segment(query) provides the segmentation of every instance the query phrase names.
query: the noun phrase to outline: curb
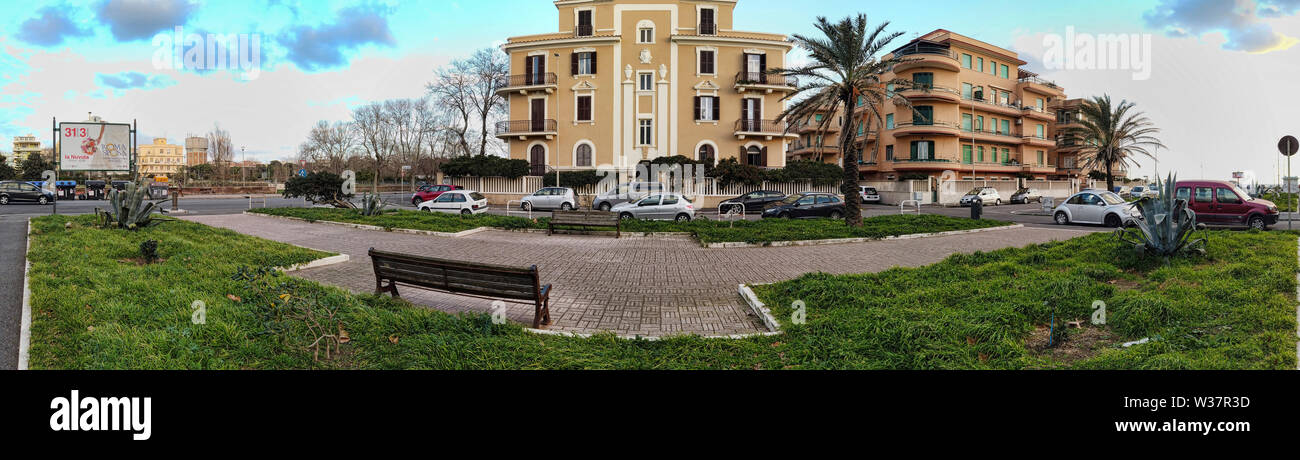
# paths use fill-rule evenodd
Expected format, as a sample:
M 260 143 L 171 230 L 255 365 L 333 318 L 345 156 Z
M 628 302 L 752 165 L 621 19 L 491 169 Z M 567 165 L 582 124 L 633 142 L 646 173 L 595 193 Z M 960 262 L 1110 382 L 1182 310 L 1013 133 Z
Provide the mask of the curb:
M 1298 341 L 1296 346 L 1297 356 L 1297 370 L 1300 370 L 1300 341 Z M 1298 239 L 1298 249 L 1297 251 L 1298 261 L 1300 261 L 1300 239 Z M 1297 291 L 1297 300 L 1300 301 L 1300 284 L 1298 284 Z M 1297 308 L 1297 321 L 1300 325 L 1300 308 Z M 1300 270 L 1297 273 L 1297 281 L 1300 282 Z M 1300 335 L 1300 329 L 1296 332 Z
M 377 226 L 330 221 L 319 220 L 313 221 L 296 217 L 280 216 L 245 211 L 241 213 L 247 215 L 287 220 L 311 223 L 318 223 L 348 227 L 358 229 L 396 233 L 401 233 L 434 236 L 449 237 L 460 237 L 472 235 L 489 229 L 489 227 L 480 227 L 455 233 L 429 231 L 397 228 L 389 229 Z
M 597 334 L 589 333 L 578 333 L 563 331 L 555 331 L 529 328 L 524 326 L 523 331 L 539 335 L 558 336 L 587 339 L 592 337 Z M 735 340 L 752 338 L 757 337 L 766 337 L 783 334 L 782 332 L 756 332 L 758 333 L 725 335 L 717 336 L 697 336 L 704 339 L 724 339 Z M 676 334 L 678 335 L 656 336 L 637 336 L 615 335 L 617 339 L 636 341 L 636 340 L 653 342 L 678 337 L 691 337 L 697 335 L 691 334 Z
M 758 299 L 756 295 L 749 286 L 742 284 L 738 288 L 738 292 L 748 305 L 763 321 L 765 325 L 772 334 L 782 334 L 779 324 L 771 313 L 770 309 Z
M 31 223 L 29 218 L 26 238 L 25 265 L 24 274 L 22 307 L 18 355 L 17 370 L 29 370 L 30 329 L 32 321 L 31 306 L 30 300 L 31 294 L 29 283 L 30 276 L 29 275 L 31 265 L 30 260 L 27 256 L 30 252 L 31 236 Z
M 915 239 L 969 234 L 1025 228 L 1023 224 L 1013 224 L 1013 225 L 974 229 L 932 233 L 924 233 L 889 236 L 881 238 L 853 238 L 795 241 L 777 241 L 762 243 L 729 242 L 709 243 L 703 247 L 712 249 L 745 248 L 808 246 L 859 243 L 881 241 Z
M 295 265 L 285 268 L 277 268 L 282 272 L 287 273 L 316 268 L 348 262 L 350 260 L 350 256 L 346 254 L 339 254 L 337 255 L 314 260 L 310 262 Z M 305 248 L 323 252 L 331 252 L 329 251 L 322 251 L 310 248 Z

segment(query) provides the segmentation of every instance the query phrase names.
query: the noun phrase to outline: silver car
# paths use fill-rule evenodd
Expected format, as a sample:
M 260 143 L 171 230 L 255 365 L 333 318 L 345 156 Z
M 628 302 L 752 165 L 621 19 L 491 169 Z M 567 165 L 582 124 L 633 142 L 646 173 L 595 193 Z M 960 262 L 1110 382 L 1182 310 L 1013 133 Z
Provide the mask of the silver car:
M 1100 224 L 1109 227 L 1128 226 L 1141 216 L 1139 211 L 1130 203 L 1121 198 L 1115 193 L 1103 190 L 1085 190 L 1072 196 L 1054 210 L 1053 215 L 1054 220 L 1058 225 L 1077 224 Z
M 558 209 L 567 211 L 572 210 L 577 208 L 577 199 L 574 190 L 570 188 L 560 187 L 549 187 L 538 190 L 533 194 L 521 198 L 521 209 L 526 210 L 551 210 Z
M 687 222 L 693 220 L 695 216 L 694 206 L 689 199 L 678 193 L 652 195 L 637 201 L 618 204 L 612 207 L 611 211 L 616 213 L 623 219 L 664 220 L 674 220 L 680 222 Z
M 592 209 L 604 211 L 611 211 L 614 206 L 625 203 L 635 202 L 652 194 L 658 194 L 665 191 L 664 185 L 659 183 L 641 182 L 635 182 L 621 184 L 611 190 L 596 196 L 592 202 Z

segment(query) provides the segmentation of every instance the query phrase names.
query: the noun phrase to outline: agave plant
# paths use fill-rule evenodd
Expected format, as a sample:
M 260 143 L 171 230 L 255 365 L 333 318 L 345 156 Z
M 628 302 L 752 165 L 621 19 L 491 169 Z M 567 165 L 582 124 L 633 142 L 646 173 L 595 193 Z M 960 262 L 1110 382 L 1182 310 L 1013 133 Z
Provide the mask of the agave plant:
M 386 205 L 378 194 L 365 194 L 362 198 L 362 203 L 360 207 L 362 215 L 367 216 L 375 216 L 381 214 Z
M 1143 197 L 1133 204 L 1140 211 L 1142 219 L 1135 221 L 1135 229 L 1121 229 L 1116 232 L 1118 238 L 1122 241 L 1133 245 L 1136 250 L 1159 256 L 1168 257 L 1186 250 L 1205 254 L 1206 238 L 1193 238 L 1193 230 L 1204 230 L 1205 226 L 1197 223 L 1195 212 L 1188 208 L 1186 200 L 1177 198 L 1173 190 L 1178 179 L 1171 173 L 1163 183 L 1157 178 L 1156 188 L 1160 192 L 1158 197 Z
M 157 222 L 153 218 L 153 213 L 163 211 L 159 205 L 162 201 L 153 202 L 145 200 L 148 195 L 148 187 L 138 183 L 127 183 L 123 190 L 111 189 L 107 197 L 111 206 L 106 210 L 95 208 L 95 212 L 100 218 L 101 225 L 105 227 L 133 230 L 149 226 Z

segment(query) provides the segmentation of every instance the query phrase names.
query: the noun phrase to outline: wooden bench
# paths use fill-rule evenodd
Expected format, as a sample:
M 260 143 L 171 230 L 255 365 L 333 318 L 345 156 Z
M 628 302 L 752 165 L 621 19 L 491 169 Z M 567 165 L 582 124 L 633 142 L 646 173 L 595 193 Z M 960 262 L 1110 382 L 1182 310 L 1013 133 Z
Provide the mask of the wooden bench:
M 549 309 L 549 294 L 553 285 L 541 285 L 537 265 L 524 268 L 464 262 L 380 251 L 370 248 L 368 254 L 372 258 L 376 280 L 376 294 L 389 293 L 395 298 L 400 298 L 397 289 L 397 283 L 471 297 L 510 300 L 520 303 L 535 303 L 534 328 L 550 324 Z
M 592 210 L 584 211 L 554 211 L 548 225 L 548 235 L 552 235 L 554 230 L 557 226 L 578 227 L 588 228 L 593 227 L 612 227 L 616 229 L 616 238 L 621 238 L 621 222 L 617 213 Z

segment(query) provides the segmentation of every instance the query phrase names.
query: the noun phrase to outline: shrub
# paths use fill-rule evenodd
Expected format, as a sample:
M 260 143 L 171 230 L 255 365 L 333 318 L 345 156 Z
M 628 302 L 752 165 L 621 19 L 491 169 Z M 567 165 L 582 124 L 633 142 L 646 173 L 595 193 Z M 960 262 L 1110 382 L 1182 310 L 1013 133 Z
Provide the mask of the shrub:
M 467 156 L 454 158 L 439 165 L 440 171 L 449 176 L 456 177 L 504 177 L 513 179 L 525 176 L 530 173 L 529 161 L 509 159 L 495 156 L 483 155 Z
M 582 170 L 580 171 L 563 171 L 559 173 L 560 181 L 560 186 L 566 187 L 577 188 L 598 184 L 605 176 L 595 170 Z M 548 174 L 543 177 L 543 186 L 548 187 L 553 187 L 557 186 L 555 182 L 556 174 Z
M 287 198 L 296 198 L 301 197 L 314 204 L 330 204 L 336 207 L 347 208 L 352 206 L 346 201 L 354 195 L 343 194 L 343 180 L 341 176 L 327 172 L 315 172 L 303 177 L 292 177 L 286 182 L 282 197 Z
M 721 161 L 710 171 L 705 175 L 716 178 L 719 183 L 723 188 L 737 183 L 748 185 L 760 185 L 764 179 L 762 170 L 757 167 L 741 164 L 735 158 L 729 158 Z
M 787 163 L 784 168 L 764 171 L 765 180 L 776 182 L 787 182 L 808 181 L 816 185 L 834 185 L 840 183 L 843 179 L 844 170 L 839 165 L 809 160 L 795 160 Z

